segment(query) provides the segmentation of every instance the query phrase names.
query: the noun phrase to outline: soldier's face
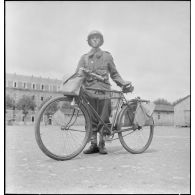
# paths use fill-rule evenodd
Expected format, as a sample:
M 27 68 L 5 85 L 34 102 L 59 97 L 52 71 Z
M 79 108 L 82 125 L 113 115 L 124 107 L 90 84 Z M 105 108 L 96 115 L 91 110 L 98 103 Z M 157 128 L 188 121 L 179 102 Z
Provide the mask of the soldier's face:
M 96 35 L 95 35 L 91 37 L 90 40 L 91 46 L 94 48 L 98 48 L 100 44 L 101 39 L 100 36 Z

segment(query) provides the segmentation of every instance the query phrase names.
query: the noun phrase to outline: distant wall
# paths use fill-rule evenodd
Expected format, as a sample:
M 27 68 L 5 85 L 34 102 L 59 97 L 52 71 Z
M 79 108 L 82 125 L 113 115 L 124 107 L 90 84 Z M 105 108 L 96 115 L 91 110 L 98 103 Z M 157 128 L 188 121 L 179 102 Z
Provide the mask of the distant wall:
M 175 105 L 174 110 L 174 125 L 177 126 L 190 126 L 190 97 L 187 98 L 181 102 Z
M 174 125 L 174 112 L 161 112 L 157 111 L 159 112 L 154 112 L 153 115 L 154 123 L 155 125 L 164 126 L 170 126 Z

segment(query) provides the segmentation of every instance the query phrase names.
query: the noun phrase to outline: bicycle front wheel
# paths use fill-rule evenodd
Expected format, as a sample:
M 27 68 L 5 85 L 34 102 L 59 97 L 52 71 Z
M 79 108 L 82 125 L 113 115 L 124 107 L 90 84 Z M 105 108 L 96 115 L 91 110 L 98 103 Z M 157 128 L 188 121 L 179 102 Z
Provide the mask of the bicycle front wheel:
M 152 141 L 154 129 L 154 125 L 144 126 L 137 128 L 133 130 L 133 123 L 134 115 L 133 110 L 129 109 L 128 105 L 127 107 L 126 105 L 121 112 L 119 119 L 118 128 L 119 131 L 123 131 L 118 133 L 119 139 L 123 147 L 129 152 L 135 154 L 143 153 L 150 145 Z
M 35 125 L 35 137 L 38 145 L 42 151 L 48 156 L 56 160 L 67 160 L 71 159 L 79 154 L 83 150 L 86 145 L 89 138 L 90 128 L 90 120 L 89 115 L 86 108 L 83 104 L 78 105 L 74 102 L 72 98 L 64 96 L 62 97 L 57 97 L 51 99 L 47 102 L 43 106 L 38 113 Z

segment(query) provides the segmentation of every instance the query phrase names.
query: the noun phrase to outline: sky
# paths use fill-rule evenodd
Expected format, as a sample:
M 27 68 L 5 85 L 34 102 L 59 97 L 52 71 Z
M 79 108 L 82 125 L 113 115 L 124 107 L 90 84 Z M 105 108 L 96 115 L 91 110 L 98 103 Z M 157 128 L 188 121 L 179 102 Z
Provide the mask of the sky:
M 88 33 L 93 30 L 100 30 L 104 36 L 104 44 L 100 49 L 111 52 L 118 71 L 124 80 L 131 81 L 135 89 L 133 93 L 128 95 L 129 99 L 137 96 L 154 101 L 159 98 L 163 98 L 171 102 L 190 94 L 190 2 L 186 1 L 101 1 L 82 1 L 78 2 L 74 1 L 44 1 L 40 2 L 36 1 L 12 1 L 6 3 L 6 12 L 5 16 L 6 28 L 6 65 L 5 69 L 6 73 L 12 73 L 61 79 L 69 76 L 74 73 L 80 58 L 83 54 L 89 52 L 90 48 L 86 41 Z M 114 89 L 118 89 L 115 83 L 111 82 Z

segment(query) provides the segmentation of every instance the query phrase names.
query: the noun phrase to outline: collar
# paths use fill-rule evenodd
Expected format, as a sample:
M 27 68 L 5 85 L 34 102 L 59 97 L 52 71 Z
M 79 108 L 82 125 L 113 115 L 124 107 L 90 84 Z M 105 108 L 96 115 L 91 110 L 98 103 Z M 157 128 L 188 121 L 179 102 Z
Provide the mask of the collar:
M 98 58 L 100 58 L 102 55 L 102 50 L 99 48 L 92 48 L 89 53 L 88 52 L 89 57 L 93 57 L 94 55 Z

